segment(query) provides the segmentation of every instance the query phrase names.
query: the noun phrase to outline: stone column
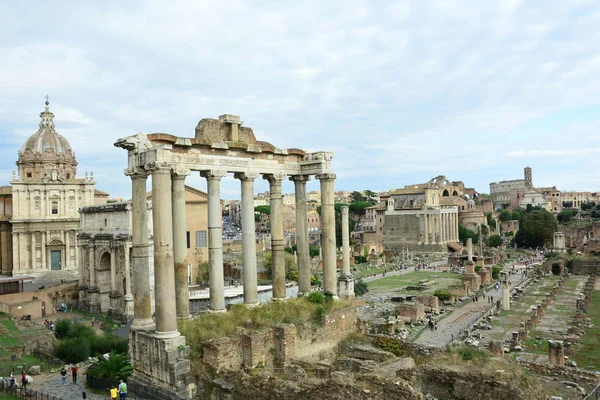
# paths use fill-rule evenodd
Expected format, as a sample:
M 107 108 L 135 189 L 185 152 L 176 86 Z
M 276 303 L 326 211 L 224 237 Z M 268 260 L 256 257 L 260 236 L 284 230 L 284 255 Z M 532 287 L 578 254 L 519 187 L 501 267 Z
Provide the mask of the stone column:
M 286 296 L 285 276 L 284 241 L 282 211 L 282 182 L 285 177 L 285 174 L 265 174 L 263 177 L 270 183 L 270 213 L 271 235 L 272 270 L 273 280 L 273 300 L 283 300 Z
M 443 232 L 444 225 L 442 220 L 443 216 L 443 214 L 441 210 L 440 210 L 438 215 L 436 219 L 437 220 L 439 227 L 438 225 L 439 239 L 435 242 L 438 244 L 443 244 L 444 242 L 444 230 Z
M 178 337 L 176 303 L 172 300 L 175 292 L 175 279 L 173 249 L 173 223 L 171 189 L 171 165 L 163 162 L 154 162 L 146 167 L 152 172 L 153 229 L 154 247 L 155 308 L 156 328 L 155 336 L 162 339 Z
M 254 209 L 254 181 L 258 176 L 258 174 L 250 173 L 235 173 L 235 178 L 240 180 L 241 184 L 241 214 L 242 236 L 243 272 L 244 304 L 249 305 L 253 305 L 258 304 L 257 273 L 256 244 L 255 218 Z
M 337 278 L 336 251 L 335 220 L 334 195 L 334 182 L 336 175 L 332 173 L 325 173 L 315 176 L 320 181 L 321 199 L 321 219 L 323 259 L 323 277 L 324 291 L 337 298 Z
M 2 260 L 1 258 L 2 266 L 2 271 L 1 271 L 3 275 L 7 275 L 10 273 L 9 264 L 9 245 L 8 247 L 9 242 L 8 238 L 10 233 L 8 229 L 9 224 L 0 224 L 0 242 L 2 247 L 1 252 L 2 250 Z
M 34 231 L 30 233 L 31 237 L 31 260 L 32 260 L 31 264 L 31 268 L 35 270 L 36 269 L 37 269 L 36 247 L 36 243 L 35 236 L 36 232 Z
M 423 213 L 424 221 L 424 233 L 425 231 L 424 238 L 424 244 L 427 245 L 429 244 L 429 216 L 426 212 L 424 215 Z
M 348 299 L 354 297 L 354 279 L 350 271 L 350 255 L 349 222 L 349 209 L 346 205 L 341 208 L 342 236 L 342 256 L 343 264 L 342 273 L 339 279 L 340 297 Z
M 123 247 L 125 268 L 125 294 L 124 298 L 125 304 L 125 314 L 129 323 L 133 317 L 134 313 L 134 298 L 132 294 L 131 280 L 130 257 L 129 246 L 126 242 Z
M 65 242 L 65 265 L 64 269 L 68 269 L 70 265 L 70 232 L 71 231 L 68 230 L 64 231 Z
M 88 259 L 89 265 L 88 265 L 90 277 L 89 279 L 90 281 L 90 289 L 92 288 L 96 288 L 95 263 L 95 249 L 93 244 L 90 244 L 88 248 L 89 254 Z
M 311 268 L 309 248 L 309 243 L 307 223 L 307 205 L 306 182 L 311 178 L 307 175 L 298 175 L 290 177 L 290 180 L 294 182 L 295 188 L 296 216 L 297 261 L 298 265 L 299 295 L 308 294 L 311 290 Z
M 12 256 L 13 254 L 13 267 L 12 271 L 14 275 L 18 270 L 20 264 L 19 259 L 20 252 L 19 234 L 13 231 L 12 235 L 13 251 Z
M 144 170 L 133 170 L 126 173 L 132 178 L 132 272 L 134 277 L 132 288 L 133 294 L 134 318 L 131 328 L 134 330 L 153 330 L 155 326 L 152 315 L 150 283 L 148 216 L 148 206 L 146 196 L 146 185 L 148 172 Z
M 46 233 L 45 231 L 41 231 L 41 269 L 43 270 L 49 268 L 47 267 L 46 258 Z
M 189 172 L 188 170 L 174 170 L 171 175 L 172 179 L 171 185 L 172 207 L 173 246 L 175 284 L 175 292 L 176 314 L 178 318 L 186 318 L 190 317 L 189 306 L 188 268 L 187 253 L 187 239 L 186 234 L 187 230 L 185 192 L 185 179 Z
M 116 256 L 115 251 L 116 253 L 116 249 L 111 243 L 110 250 L 110 268 L 111 276 L 110 274 L 111 282 L 111 291 L 114 292 L 116 291 Z
M 502 282 L 502 310 L 510 310 L 510 282 L 507 273 L 503 273 L 501 278 Z
M 213 311 L 225 311 L 224 285 L 223 262 L 222 237 L 222 214 L 220 198 L 220 181 L 227 173 L 223 171 L 212 170 L 208 171 L 202 171 L 200 175 L 207 179 L 208 202 L 208 223 L 209 235 L 208 239 L 209 251 L 209 276 L 210 298 L 210 309 Z

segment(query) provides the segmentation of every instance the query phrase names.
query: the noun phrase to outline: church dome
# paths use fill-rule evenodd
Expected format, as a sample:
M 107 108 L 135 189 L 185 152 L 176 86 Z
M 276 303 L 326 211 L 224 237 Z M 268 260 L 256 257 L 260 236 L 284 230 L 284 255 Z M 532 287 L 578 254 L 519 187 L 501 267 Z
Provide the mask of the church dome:
M 49 105 L 47 101 L 45 109 L 40 115 L 41 119 L 38 131 L 28 138 L 21 148 L 21 152 L 25 152 L 29 150 L 34 153 L 43 153 L 49 151 L 59 154 L 73 153 L 71 147 L 67 140 L 61 135 L 56 132 L 54 122 L 54 114 L 49 111 Z
M 54 115 L 49 109 L 49 102 L 46 101 L 44 111 L 40 113 L 40 121 L 38 130 L 26 140 L 19 152 L 19 158 L 16 164 L 19 169 L 19 175 L 20 179 L 28 181 L 61 181 L 75 179 L 77 162 L 73 151 L 69 143 L 66 138 L 56 132 L 54 121 Z

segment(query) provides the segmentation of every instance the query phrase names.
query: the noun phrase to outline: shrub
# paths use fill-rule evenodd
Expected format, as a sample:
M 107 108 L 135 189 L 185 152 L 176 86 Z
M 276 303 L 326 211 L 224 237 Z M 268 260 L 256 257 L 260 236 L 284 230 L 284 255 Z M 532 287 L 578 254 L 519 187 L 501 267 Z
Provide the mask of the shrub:
M 451 299 L 452 295 L 445 289 L 438 289 L 434 292 L 434 296 L 438 297 L 439 301 L 447 301 Z
M 90 342 L 90 353 L 95 356 L 104 354 L 109 353 L 112 351 L 119 353 L 128 354 L 128 341 L 124 339 L 115 336 L 107 335 L 103 335 L 98 337 L 94 340 Z
M 310 302 L 316 304 L 323 304 L 325 301 L 325 296 L 320 292 L 312 292 L 305 298 Z
M 367 257 L 365 256 L 354 256 L 356 264 L 366 264 L 367 262 Z
M 98 361 L 87 369 L 87 374 L 100 378 L 115 380 L 121 379 L 125 380 L 132 374 L 133 370 L 125 354 L 119 354 L 113 350 L 109 355 L 108 358 L 100 357 Z
M 494 280 L 498 280 L 500 276 L 500 273 L 501 267 L 497 266 L 493 266 L 495 267 L 492 267 L 492 277 Z
M 61 340 L 54 348 L 54 355 L 58 358 L 68 363 L 77 363 L 86 360 L 90 357 L 90 344 L 88 339 L 84 338 L 69 338 Z
M 367 283 L 360 279 L 361 280 L 356 281 L 354 286 L 354 290 L 355 296 L 359 297 L 363 295 L 369 291 Z
M 381 336 L 382 337 L 377 337 L 375 341 L 375 345 L 383 350 L 391 353 L 398 357 L 402 356 L 404 353 L 403 343 L 401 341 L 394 338 Z
M 487 351 L 468 346 L 459 347 L 458 351 L 463 361 L 472 361 L 476 363 L 484 363 L 489 361 L 490 356 Z
M 94 329 L 90 326 L 88 326 L 83 324 L 77 323 L 72 325 L 67 336 L 69 338 L 87 338 L 91 342 L 95 340 L 97 335 Z
M 60 339 L 69 337 L 70 332 L 73 326 L 73 322 L 69 319 L 59 319 L 56 323 L 54 329 L 54 333 L 56 338 Z

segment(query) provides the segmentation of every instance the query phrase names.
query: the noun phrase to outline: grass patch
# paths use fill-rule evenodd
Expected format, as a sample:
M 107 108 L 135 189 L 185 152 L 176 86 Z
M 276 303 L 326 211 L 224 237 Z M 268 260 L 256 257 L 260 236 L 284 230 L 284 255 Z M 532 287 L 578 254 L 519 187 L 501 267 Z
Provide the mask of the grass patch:
M 371 290 L 376 289 L 386 289 L 403 288 L 406 286 L 418 284 L 419 281 L 427 279 L 434 280 L 439 283 L 441 279 L 446 279 L 454 281 L 455 280 L 459 280 L 461 276 L 459 274 L 427 271 L 418 271 L 410 273 L 388 277 L 369 282 L 369 287 Z
M 19 329 L 18 329 L 13 321 L 9 319 L 4 319 L 0 321 L 0 322 L 3 326 L 7 328 L 7 330 L 11 333 L 18 333 L 19 331 Z
M 577 364 L 579 368 L 589 369 L 593 366 L 596 370 L 600 370 L 600 290 L 595 290 L 592 292 L 591 303 L 586 316 L 593 319 L 593 327 L 591 328 L 584 329 L 586 334 L 580 338 L 580 340 L 575 350 L 575 354 L 571 357 Z
M 539 339 L 535 338 L 541 333 L 537 331 L 532 331 L 529 338 L 522 342 L 523 347 L 526 351 L 530 353 L 544 355 L 548 354 L 548 339 Z

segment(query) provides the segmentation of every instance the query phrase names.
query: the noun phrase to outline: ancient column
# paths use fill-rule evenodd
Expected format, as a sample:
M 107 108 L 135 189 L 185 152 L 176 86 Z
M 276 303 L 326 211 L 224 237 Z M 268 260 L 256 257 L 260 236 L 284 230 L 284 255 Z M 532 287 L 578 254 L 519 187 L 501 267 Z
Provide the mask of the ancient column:
M 8 239 L 9 235 L 8 224 L 0 224 L 0 243 L 2 247 L 1 250 L 2 274 L 7 276 L 10 272 L 9 267 L 9 250 L 8 243 L 9 245 Z
M 342 273 L 339 278 L 340 297 L 347 299 L 354 297 L 354 279 L 350 271 L 350 256 L 349 223 L 349 209 L 346 205 L 341 208 L 342 236 L 342 258 L 343 264 Z
M 299 286 L 299 295 L 308 294 L 311 289 L 311 280 L 309 244 L 307 222 L 307 205 L 306 182 L 311 178 L 305 175 L 290 176 L 290 180 L 294 182 L 295 188 L 296 214 L 296 227 L 297 249 L 298 274 Z
M 549 364 L 552 365 L 564 366 L 564 345 L 562 341 L 550 340 L 548 342 L 548 352 Z
M 46 257 L 46 233 L 45 231 L 41 231 L 41 268 L 42 270 L 47 268 Z
M 256 244 L 255 216 L 254 211 L 254 180 L 259 174 L 247 173 L 237 173 L 233 176 L 241 182 L 241 206 L 242 238 L 243 270 L 244 305 L 253 305 L 258 304 L 257 273 Z
M 286 295 L 285 276 L 284 239 L 283 229 L 282 206 L 282 181 L 286 176 L 282 174 L 267 174 L 263 176 L 270 183 L 270 213 L 271 235 L 272 270 L 273 282 L 273 300 L 280 300 L 285 299 Z
M 96 284 L 95 257 L 95 249 L 93 244 L 90 244 L 88 249 L 89 253 L 88 259 L 89 265 L 88 263 L 90 278 L 90 289 L 95 289 L 96 288 Z
M 134 303 L 134 318 L 131 328 L 135 330 L 153 330 L 155 326 L 152 316 L 150 281 L 149 260 L 148 205 L 146 197 L 146 185 L 148 172 L 143 170 L 127 171 L 132 180 L 132 271 L 134 278 L 132 287 Z
M 501 273 L 502 291 L 502 310 L 510 310 L 510 283 L 509 278 L 507 273 Z
M 321 199 L 321 217 L 323 260 L 323 279 L 324 291 L 337 298 L 337 278 L 335 221 L 334 194 L 334 182 L 336 175 L 332 173 L 326 173 L 315 176 L 320 181 Z
M 173 338 L 180 335 L 177 328 L 177 318 L 176 305 L 172 298 L 175 291 L 175 279 L 173 249 L 173 225 L 171 183 L 171 165 L 163 162 L 153 162 L 148 167 L 152 174 L 153 227 L 154 247 L 154 268 L 155 298 L 156 338 Z
M 429 216 L 426 212 L 424 215 L 423 213 L 424 223 L 424 245 L 428 245 L 429 243 Z
M 212 170 L 208 171 L 202 171 L 200 175 L 207 179 L 208 202 L 208 223 L 209 235 L 208 239 L 209 251 L 209 276 L 210 298 L 210 309 L 213 311 L 225 311 L 224 285 L 223 262 L 222 237 L 222 214 L 220 198 L 220 181 L 227 173 L 223 171 Z
M 30 233 L 31 237 L 31 253 L 32 257 L 31 268 L 33 269 L 37 269 L 36 249 L 36 243 L 35 236 L 36 232 L 34 231 Z
M 443 216 L 443 214 L 441 210 L 440 210 L 438 215 L 436 219 L 439 225 L 438 227 L 439 237 L 436 241 L 437 244 L 443 244 L 444 242 L 444 230 L 443 232 L 444 225 L 442 220 Z
M 116 253 L 116 249 L 111 243 L 110 250 L 110 268 L 111 276 L 110 274 L 111 280 L 111 291 L 114 292 L 116 291 L 116 256 L 115 251 Z
M 123 246 L 125 270 L 125 293 L 124 297 L 125 305 L 125 314 L 129 322 L 134 314 L 134 298 L 132 294 L 131 280 L 130 257 L 129 246 L 127 242 Z
M 65 242 L 65 265 L 64 269 L 68 269 L 70 264 L 70 235 L 69 230 L 65 230 L 67 231 L 64 231 Z
M 185 179 L 189 172 L 188 170 L 173 170 L 171 177 L 172 179 L 171 185 L 172 207 L 173 241 L 174 270 L 175 280 L 175 292 L 176 314 L 178 318 L 186 318 L 190 317 L 189 306 L 188 268 L 187 255 L 187 239 L 186 234 L 187 230 L 186 215 L 185 188 Z

